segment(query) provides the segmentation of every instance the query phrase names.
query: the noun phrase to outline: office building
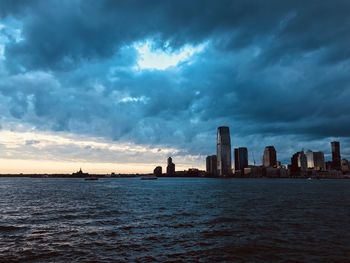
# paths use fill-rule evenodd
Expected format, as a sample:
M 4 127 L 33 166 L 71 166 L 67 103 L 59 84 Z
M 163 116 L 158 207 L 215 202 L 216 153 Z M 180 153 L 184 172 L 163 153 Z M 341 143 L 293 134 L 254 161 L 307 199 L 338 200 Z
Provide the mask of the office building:
M 217 156 L 215 155 L 210 155 L 212 156 L 207 156 L 206 161 L 206 172 L 211 175 L 217 175 Z
M 219 176 L 229 176 L 232 174 L 231 155 L 231 147 L 230 132 L 229 127 L 223 127 L 223 126 L 218 128 L 217 133 L 217 172 Z
M 298 166 L 300 167 L 300 171 L 303 172 L 307 171 L 308 164 L 307 161 L 307 157 L 305 153 L 303 152 L 305 151 L 301 151 L 298 156 Z
M 307 150 L 305 154 L 307 159 L 307 168 L 309 169 L 313 169 L 314 167 L 314 154 L 311 150 Z
M 294 153 L 291 159 L 291 168 L 290 166 L 291 174 L 294 175 L 299 175 L 306 172 L 308 167 L 308 163 L 306 153 L 305 155 L 304 151 Z
M 234 149 L 234 157 L 235 171 L 240 171 L 243 173 L 244 173 L 244 169 L 248 167 L 248 151 L 246 147 L 240 147 Z
M 341 162 L 341 169 L 344 174 L 348 174 L 350 170 L 350 165 L 348 160 L 346 159 L 342 159 Z
M 274 147 L 275 146 L 267 146 L 264 151 L 263 158 L 263 166 L 266 167 L 277 167 L 277 156 L 276 151 Z
M 332 143 L 331 141 L 332 158 L 332 168 L 335 170 L 341 170 L 341 162 L 340 147 L 340 143 L 337 141 L 333 141 Z
M 313 152 L 314 168 L 316 170 L 320 171 L 324 171 L 326 169 L 324 153 L 320 151 L 318 152 Z
M 167 176 L 174 176 L 175 174 L 175 165 L 172 161 L 172 159 L 170 156 L 167 161 Z

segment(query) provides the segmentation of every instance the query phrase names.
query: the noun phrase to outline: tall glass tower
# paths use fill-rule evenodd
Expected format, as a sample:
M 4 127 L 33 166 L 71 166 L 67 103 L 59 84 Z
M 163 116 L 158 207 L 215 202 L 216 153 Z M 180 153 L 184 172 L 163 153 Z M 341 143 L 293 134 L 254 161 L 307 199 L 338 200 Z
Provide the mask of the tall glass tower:
M 231 175 L 232 171 L 231 164 L 231 151 L 230 132 L 229 127 L 219 127 L 217 133 L 217 171 L 218 175 L 223 177 Z

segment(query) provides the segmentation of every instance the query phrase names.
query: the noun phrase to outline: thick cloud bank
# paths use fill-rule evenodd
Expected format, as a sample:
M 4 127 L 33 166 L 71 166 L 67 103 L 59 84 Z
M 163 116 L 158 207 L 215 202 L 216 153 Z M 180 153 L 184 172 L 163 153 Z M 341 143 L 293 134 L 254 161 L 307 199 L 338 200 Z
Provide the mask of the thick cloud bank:
M 350 34 L 350 1 L 131 1 L 13 1 L 0 1 L 0 98 L 1 122 L 19 122 L 46 131 L 62 131 L 83 135 L 103 137 L 117 141 L 177 148 L 180 154 L 204 155 L 214 153 L 216 126 L 230 125 L 233 146 L 248 146 L 259 163 L 264 145 L 275 144 L 282 161 L 287 161 L 292 152 L 305 148 L 324 151 L 329 154 L 329 140 L 340 139 L 344 156 L 350 157 Z M 166 55 L 183 54 L 190 48 L 196 51 L 190 52 L 175 65 L 158 69 L 139 67 L 141 55 L 137 46 L 150 42 L 150 58 L 164 60 Z

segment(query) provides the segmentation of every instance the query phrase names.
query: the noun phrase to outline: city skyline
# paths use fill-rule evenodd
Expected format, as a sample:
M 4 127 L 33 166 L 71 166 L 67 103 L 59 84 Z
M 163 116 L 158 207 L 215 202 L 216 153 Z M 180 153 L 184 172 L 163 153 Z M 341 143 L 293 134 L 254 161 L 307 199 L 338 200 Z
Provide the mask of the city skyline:
M 247 147 L 231 147 L 231 134 L 229 126 L 221 126 L 217 128 L 216 137 L 216 155 L 210 155 L 206 156 L 205 161 L 197 166 L 193 162 L 188 165 L 182 163 L 178 166 L 174 163 L 171 155 L 167 157 L 165 168 L 165 174 L 168 176 L 175 176 L 175 172 L 188 171 L 192 169 L 199 169 L 213 175 L 220 177 L 229 177 L 238 171 L 244 174 L 244 169 L 249 167 L 269 167 L 273 168 L 284 167 L 290 170 L 291 174 L 310 169 L 317 171 L 338 170 L 342 170 L 343 161 L 346 161 L 346 166 L 350 169 L 346 156 L 342 155 L 339 141 L 334 141 L 330 142 L 330 159 L 325 158 L 326 154 L 322 151 L 313 151 L 309 149 L 295 152 L 291 155 L 290 162 L 283 163 L 279 160 L 277 151 L 273 145 L 265 146 L 262 154 L 261 163 L 257 163 L 253 153 L 252 159 L 249 158 L 249 151 Z M 104 162 L 99 164 L 101 171 L 96 165 L 96 163 L 90 164 L 73 161 L 66 163 L 66 170 L 54 170 L 55 162 L 49 161 L 43 162 L 39 160 L 21 160 L 22 164 L 32 165 L 33 162 L 37 164 L 38 170 L 22 172 L 18 167 L 16 162 L 12 163 L 16 168 L 15 172 L 2 172 L 2 174 L 37 173 L 70 174 L 72 170 L 79 166 L 87 168 L 88 172 L 99 174 L 119 173 L 124 174 L 151 173 L 153 168 L 153 174 L 162 174 L 162 170 L 163 166 L 159 160 L 154 163 L 142 165 L 138 163 L 133 164 L 135 170 L 123 170 L 124 164 L 108 163 Z M 138 148 L 138 152 L 146 150 Z M 118 164 L 119 169 L 115 169 Z M 110 171 L 106 170 L 108 166 Z M 131 149 L 130 145 L 126 145 Z M 11 161 L 6 160 L 11 164 Z M 0 158 L 0 165 L 2 160 Z
M 121 1 L 102 0 L 97 2 L 76 0 L 20 1 L 2 0 L 0 7 L 0 173 L 39 172 L 71 172 L 81 168 L 99 173 L 122 172 L 148 172 L 158 165 L 166 166 L 166 158 L 172 156 L 179 170 L 195 167 L 205 170 L 205 157 L 216 152 L 215 138 L 217 126 L 230 126 L 232 139 L 231 148 L 247 147 L 249 164 L 260 163 L 265 146 L 272 145 L 277 149 L 279 161 L 286 165 L 294 153 L 303 149 L 324 152 L 327 160 L 331 158 L 328 142 L 341 141 L 343 158 L 350 159 L 350 106 L 348 102 L 350 97 L 350 55 L 348 51 L 350 30 L 348 19 L 349 2 L 340 0 L 322 2 L 274 1 L 268 3 L 252 1 L 154 1 L 138 4 Z

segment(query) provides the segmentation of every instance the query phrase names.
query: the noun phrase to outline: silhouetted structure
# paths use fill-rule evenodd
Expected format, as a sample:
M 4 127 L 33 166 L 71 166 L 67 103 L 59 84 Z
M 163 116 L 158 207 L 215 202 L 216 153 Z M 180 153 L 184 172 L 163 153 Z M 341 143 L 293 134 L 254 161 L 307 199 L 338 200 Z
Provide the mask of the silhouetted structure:
M 167 176 L 174 176 L 175 174 L 175 165 L 172 161 L 172 159 L 170 156 L 167 161 Z
M 326 169 L 324 154 L 324 153 L 320 151 L 318 152 L 313 152 L 314 169 L 318 171 L 322 171 Z
M 89 176 L 89 173 L 84 173 L 80 167 L 80 170 L 74 173 L 71 174 L 74 176 L 82 177 Z
M 293 175 L 294 175 L 300 172 L 299 166 L 298 163 L 299 156 L 299 152 L 298 152 L 294 154 L 293 155 L 291 159 L 291 163 L 290 170 L 292 174 Z
M 350 162 L 346 159 L 342 159 L 341 162 L 342 173 L 343 172 L 345 174 L 349 173 L 350 168 L 349 163 Z
M 215 155 L 210 155 L 212 156 L 207 156 L 206 159 L 206 172 L 211 175 L 217 175 L 217 156 Z
M 276 151 L 274 147 L 275 146 L 267 146 L 264 151 L 263 158 L 263 166 L 266 167 L 277 167 L 277 156 Z
M 307 150 L 305 154 L 306 154 L 307 162 L 307 168 L 310 169 L 314 169 L 314 155 L 312 151 L 311 150 Z
M 300 168 L 301 173 L 302 172 L 306 172 L 307 170 L 307 158 L 304 152 L 305 151 L 301 151 L 299 154 L 299 157 L 298 164 Z
M 341 170 L 341 162 L 340 147 L 340 143 L 337 141 L 333 141 L 332 143 L 331 141 L 332 157 L 332 168 L 335 170 Z
M 244 147 L 234 148 L 235 171 L 241 171 L 241 174 L 244 174 L 244 169 L 248 167 L 248 151 L 246 147 Z
M 153 171 L 154 176 L 158 176 L 156 177 L 162 176 L 162 167 L 161 166 L 157 166 Z
M 294 154 L 291 159 L 291 174 L 294 175 L 299 175 L 304 174 L 307 170 L 308 164 L 307 160 L 307 156 L 305 155 L 304 151 L 301 151 Z
M 231 155 L 231 149 L 230 132 L 229 127 L 225 127 L 223 126 L 218 128 L 217 133 L 217 172 L 219 176 L 229 176 L 232 174 Z

